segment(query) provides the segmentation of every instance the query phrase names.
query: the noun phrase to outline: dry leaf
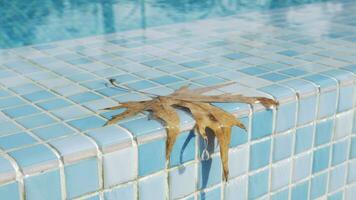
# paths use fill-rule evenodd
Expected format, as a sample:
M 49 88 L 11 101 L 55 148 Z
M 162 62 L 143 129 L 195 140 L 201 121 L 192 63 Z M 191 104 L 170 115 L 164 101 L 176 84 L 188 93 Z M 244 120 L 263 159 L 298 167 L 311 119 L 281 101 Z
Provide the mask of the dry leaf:
M 261 97 L 247 97 L 237 94 L 208 95 L 204 95 L 202 94 L 225 86 L 232 83 L 196 89 L 190 89 L 186 86 L 184 86 L 167 96 L 161 96 L 155 97 L 150 100 L 144 101 L 131 102 L 121 103 L 120 105 L 108 108 L 105 110 L 114 110 L 122 108 L 127 109 L 122 113 L 114 116 L 109 120 L 107 124 L 114 124 L 123 119 L 137 114 L 144 111 L 148 111 L 152 113 L 153 117 L 161 121 L 165 126 L 167 131 L 166 154 L 166 159 L 169 160 L 172 149 L 177 137 L 180 132 L 179 126 L 180 120 L 175 108 L 176 107 L 180 107 L 190 111 L 196 122 L 196 128 L 199 134 L 205 139 L 207 138 L 206 131 L 208 129 L 212 130 L 218 141 L 220 146 L 220 152 L 223 168 L 224 176 L 224 180 L 227 180 L 228 176 L 228 153 L 231 135 L 231 128 L 235 125 L 245 130 L 245 126 L 232 114 L 210 104 L 214 102 L 239 102 L 251 104 L 256 103 L 260 103 L 267 108 L 278 105 L 278 103 L 272 99 Z

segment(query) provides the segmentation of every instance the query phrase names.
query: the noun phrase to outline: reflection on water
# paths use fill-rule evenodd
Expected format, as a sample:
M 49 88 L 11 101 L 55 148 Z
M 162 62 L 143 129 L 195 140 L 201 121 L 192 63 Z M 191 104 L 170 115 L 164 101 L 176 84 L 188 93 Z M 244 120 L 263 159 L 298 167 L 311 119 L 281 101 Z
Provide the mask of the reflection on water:
M 0 0 L 0 48 L 9 48 L 52 41 L 102 34 L 166 24 L 189 21 L 217 16 L 224 16 L 234 14 L 246 10 L 263 10 L 283 7 L 293 5 L 324 1 L 322 0 L 45 0 Z

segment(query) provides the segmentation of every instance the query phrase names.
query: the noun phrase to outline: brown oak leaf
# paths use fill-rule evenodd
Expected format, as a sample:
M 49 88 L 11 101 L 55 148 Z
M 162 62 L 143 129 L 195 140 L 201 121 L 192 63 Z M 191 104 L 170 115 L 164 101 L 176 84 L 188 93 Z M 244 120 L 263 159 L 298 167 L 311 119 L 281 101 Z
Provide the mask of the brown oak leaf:
M 238 94 L 225 93 L 220 95 L 204 95 L 204 93 L 232 84 L 231 83 L 195 89 L 189 89 L 189 86 L 183 86 L 171 94 L 166 96 L 158 96 L 146 101 L 136 101 L 121 103 L 117 106 L 104 109 L 107 110 L 114 110 L 123 108 L 127 110 L 112 117 L 107 123 L 107 125 L 114 124 L 123 119 L 137 114 L 144 111 L 149 111 L 152 115 L 155 118 L 162 122 L 167 131 L 166 154 L 166 159 L 169 160 L 172 149 L 180 130 L 179 126 L 180 120 L 175 108 L 183 108 L 191 113 L 196 122 L 195 127 L 200 135 L 205 139 L 207 138 L 206 130 L 210 129 L 217 138 L 220 146 L 220 152 L 224 176 L 224 180 L 227 180 L 229 172 L 228 169 L 228 153 L 231 135 L 231 129 L 233 126 L 237 126 L 243 129 L 246 129 L 244 125 L 232 114 L 213 105 L 210 103 L 225 102 L 239 102 L 251 104 L 260 103 L 267 108 L 279 105 L 275 100 L 263 97 L 248 97 Z

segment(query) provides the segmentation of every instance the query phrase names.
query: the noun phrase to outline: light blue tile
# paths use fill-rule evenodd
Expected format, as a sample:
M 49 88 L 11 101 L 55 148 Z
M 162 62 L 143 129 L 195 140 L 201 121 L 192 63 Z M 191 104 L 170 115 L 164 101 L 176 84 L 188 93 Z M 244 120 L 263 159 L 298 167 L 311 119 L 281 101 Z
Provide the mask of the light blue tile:
M 163 85 L 170 84 L 181 81 L 183 80 L 176 77 L 167 75 L 165 76 L 163 76 L 152 79 L 152 81 L 156 82 Z
M 290 132 L 288 133 L 283 135 L 279 135 L 274 138 L 273 157 L 273 161 L 275 162 L 286 158 L 290 156 L 292 152 L 293 136 L 294 133 Z
M 230 179 L 228 183 L 225 187 L 225 199 L 228 200 L 243 199 L 247 199 L 247 189 L 248 185 L 247 181 L 247 177 L 241 177 L 231 180 Z
M 92 196 L 84 199 L 85 200 L 101 200 L 99 195 L 94 195 L 96 196 Z
M 38 103 L 37 104 L 37 105 L 46 110 L 52 110 L 61 108 L 72 105 L 71 103 L 63 99 L 58 98 L 54 98 L 56 99 L 52 99 L 47 101 L 42 101 Z
M 307 150 L 311 148 L 312 147 L 313 139 L 313 131 L 314 133 L 313 125 L 309 125 L 301 128 L 298 128 L 296 132 L 295 150 L 295 154 L 298 154 Z
M 28 145 L 33 144 L 35 144 L 37 141 L 27 133 L 19 133 L 17 134 L 16 134 L 0 137 L 0 148 L 4 150 L 8 150 L 10 149 L 17 148 Z
M 334 194 L 329 196 L 327 200 L 343 200 L 343 192 L 341 191 L 339 192 L 338 192 Z
M 296 56 L 300 54 L 301 53 L 296 52 L 298 51 L 290 50 L 284 50 L 286 51 L 282 51 L 278 52 L 279 54 L 287 56 Z
M 133 184 L 129 184 L 122 187 L 116 188 L 110 191 L 104 193 L 104 199 L 107 200 L 116 200 L 120 199 L 131 200 L 137 199 L 134 197 L 136 197 L 134 189 L 134 185 Z
M 24 168 L 42 164 L 50 162 L 57 162 L 58 160 L 54 153 L 44 145 L 37 145 L 26 148 L 25 148 L 19 150 L 13 151 L 9 154 L 18 162 L 20 168 L 24 169 Z
M 270 81 L 275 82 L 281 81 L 289 78 L 290 77 L 282 74 L 276 73 L 267 73 L 269 74 L 265 74 L 261 76 L 259 76 L 260 78 L 265 79 Z
M 328 169 L 329 161 L 330 157 L 329 159 L 330 146 L 325 146 L 327 147 L 324 147 L 314 151 L 313 160 L 313 171 L 312 169 L 313 174 L 320 171 L 325 170 L 327 167 Z
M 0 197 L 4 199 L 5 200 L 20 200 L 20 194 L 17 181 L 16 183 L 10 183 L 5 185 L 1 185 L 0 188 Z
M 258 139 L 266 136 L 271 135 L 272 131 L 272 125 L 273 115 L 272 110 L 263 110 L 265 111 L 260 111 L 253 114 L 252 118 L 252 122 L 251 139 L 252 140 Z
M 141 80 L 141 81 L 134 82 L 132 83 L 128 83 L 127 85 L 128 87 L 133 89 L 136 90 L 142 90 L 150 88 L 157 86 L 158 85 L 150 81 L 145 80 Z
M 0 138 L 3 135 L 7 135 L 11 133 L 21 132 L 21 128 L 13 122 L 9 121 L 1 121 L 0 124 L 1 129 L 0 132 Z
M 312 82 L 316 84 L 321 87 L 322 90 L 329 87 L 335 87 L 337 86 L 337 82 L 331 78 L 328 77 L 320 74 L 312 74 L 314 75 L 309 75 L 303 78 L 304 79 Z
M 5 159 L 4 157 L 0 156 L 0 174 L 2 173 L 15 172 L 12 166 L 12 165 L 9 160 Z
M 283 74 L 290 75 L 288 76 L 296 77 L 304 75 L 308 73 L 308 72 L 305 71 L 301 69 L 295 68 L 290 68 L 285 70 L 279 71 L 279 72 Z
M 46 114 L 35 114 L 37 115 L 33 115 L 16 120 L 18 122 L 25 127 L 30 129 L 38 127 L 45 125 L 48 125 L 55 122 L 55 121 L 53 118 Z
M 186 131 L 179 134 L 173 147 L 170 158 L 170 166 L 175 166 L 180 165 L 195 158 L 196 146 L 195 148 L 196 137 L 194 131 Z
M 128 91 L 124 88 L 120 89 L 122 88 L 110 87 L 112 88 L 107 87 L 109 88 L 105 88 L 97 90 L 96 91 L 101 94 L 108 97 L 124 94 L 128 93 L 126 92 Z
M 292 190 L 291 200 L 297 200 L 308 199 L 308 195 L 309 181 L 305 181 L 303 182 L 298 184 L 293 187 Z
M 319 197 L 320 197 L 326 193 L 327 177 L 328 174 L 326 173 L 322 173 L 324 174 L 321 174 L 312 178 L 311 182 L 311 186 L 310 197 L 311 199 L 315 199 Z
M 298 117 L 298 125 L 306 124 L 306 123 L 310 122 L 315 119 L 316 113 L 316 105 L 317 99 L 315 95 L 304 98 L 301 98 L 299 102 Z
M 276 128 L 275 132 L 282 132 L 290 129 L 294 127 L 295 126 L 296 108 L 296 102 L 290 102 L 292 103 L 284 104 L 283 104 L 279 106 L 277 111 Z
M 222 178 L 222 170 L 220 157 L 214 157 L 210 159 L 205 161 L 200 161 L 198 168 L 199 173 L 198 176 L 198 188 L 201 189 L 210 187 L 221 182 Z
M 98 167 L 98 163 L 96 158 L 92 158 L 90 159 L 85 160 L 69 165 L 65 166 L 66 186 L 66 187 L 68 198 L 73 198 L 91 192 L 93 192 L 99 189 L 99 180 Z
M 350 85 L 352 86 L 348 86 L 340 87 L 339 90 L 339 97 L 338 108 L 338 112 L 346 111 L 347 110 L 352 108 L 353 100 L 353 91 L 354 85 Z
M 196 173 L 196 168 L 195 164 L 190 164 L 188 165 L 183 167 L 183 166 L 177 168 L 169 172 L 169 177 L 170 199 L 174 199 L 181 198 L 188 195 L 192 193 L 196 190 L 196 186 L 195 181 L 197 176 Z
M 82 93 L 76 94 L 68 97 L 68 98 L 77 103 L 83 103 L 96 100 L 103 98 L 98 95 L 94 93 L 90 92 L 84 92 Z
M 163 60 L 150 60 L 152 61 L 143 62 L 142 64 L 152 67 L 157 67 L 170 64 L 171 63 Z
M 87 117 L 70 121 L 69 120 L 69 124 L 75 128 L 80 130 L 81 131 L 85 131 L 91 129 L 97 128 L 103 126 L 106 122 L 102 119 L 98 117 L 94 116 L 89 116 L 91 117 Z
M 349 158 L 352 159 L 352 158 L 356 158 L 356 137 L 352 137 L 351 142 L 351 146 Z
M 250 171 L 258 169 L 265 166 L 269 164 L 269 160 L 271 151 L 271 139 L 268 139 L 268 140 L 261 142 L 256 143 L 250 146 Z
M 196 60 L 197 61 L 192 61 L 186 62 L 179 64 L 181 65 L 188 68 L 197 68 L 202 67 L 208 65 L 208 63 L 204 61 Z
M 47 199 L 59 200 L 62 198 L 61 195 L 61 190 L 60 177 L 59 170 L 55 170 L 55 171 L 48 172 L 38 175 L 29 177 L 25 179 L 26 199 L 31 200 L 49 200 Z
M 198 194 L 198 198 L 196 199 L 201 200 L 215 200 L 220 199 L 221 195 L 221 187 L 216 187 L 218 188 L 215 188 L 211 190 L 205 192 L 201 192 Z
M 348 169 L 347 182 L 348 184 L 353 183 L 356 181 L 356 161 L 353 161 L 348 164 Z
M 19 98 L 17 97 L 6 97 L 8 98 L 4 98 L 0 99 L 0 108 L 2 109 L 8 107 L 21 105 L 26 103 L 25 102 Z
M 33 114 L 40 112 L 40 110 L 39 110 L 33 106 L 29 105 L 25 105 L 21 106 L 13 108 L 3 110 L 4 113 L 10 117 L 13 118 L 21 117 Z
M 257 75 L 262 74 L 268 72 L 268 71 L 262 68 L 258 67 L 249 67 L 239 70 L 240 71 L 246 74 L 251 75 Z
M 145 176 L 163 169 L 165 166 L 165 151 L 166 145 L 165 140 L 161 139 L 154 141 L 140 145 L 139 144 L 138 151 L 138 157 L 139 161 L 138 164 L 139 176 Z
M 343 141 L 338 142 L 334 144 L 333 143 L 332 154 L 332 166 L 334 166 L 343 162 L 347 159 L 348 152 L 349 140 L 345 140 Z
M 152 133 L 156 133 L 158 131 L 163 129 L 164 128 L 160 122 L 156 120 L 149 120 L 148 118 L 144 117 L 145 118 L 141 118 L 127 121 L 120 122 L 119 124 L 123 127 L 127 129 L 135 136 L 139 136 L 148 134 Z
M 236 147 L 240 145 L 245 144 L 248 140 L 248 131 L 249 123 L 249 119 L 246 115 L 246 117 L 241 117 L 239 120 L 244 124 L 247 129 L 247 131 L 235 126 L 233 128 L 232 126 L 231 132 L 230 147 Z
M 14 87 L 9 88 L 14 91 L 16 93 L 21 95 L 35 92 L 43 89 L 37 85 L 36 85 L 32 83 L 29 83 L 27 84 Z
M 295 158 L 294 162 L 293 171 L 293 182 L 295 182 L 307 177 L 308 176 L 310 175 L 311 171 L 311 167 L 312 157 L 311 153 L 306 153 L 308 154 L 301 155 L 296 158 Z
M 286 186 L 289 184 L 291 168 L 291 161 L 287 161 L 280 163 L 273 166 L 271 177 L 272 175 L 271 182 L 271 189 L 272 191 L 276 191 L 276 190 Z
M 59 124 L 55 124 L 45 127 L 32 130 L 32 132 L 41 138 L 41 139 L 46 140 L 63 136 L 68 135 L 74 133 L 74 131 L 64 124 L 58 123 Z
M 286 190 L 283 190 L 273 195 L 272 194 L 271 200 L 284 200 L 288 199 L 289 194 L 289 190 L 288 189 L 284 189 Z
M 205 86 L 211 86 L 221 84 L 225 82 L 226 82 L 226 80 L 221 78 L 219 78 L 215 76 L 207 76 L 207 77 L 195 79 L 194 82 L 195 83 L 201 84 Z
M 129 142 L 130 144 L 132 140 L 129 132 L 120 127 L 114 126 L 106 126 L 90 131 L 86 133 L 93 138 L 101 149 L 102 148 L 108 147 L 115 144 L 125 143 Z
M 335 114 L 336 110 L 336 101 L 337 95 L 335 90 L 327 92 L 322 92 L 319 97 L 319 101 L 318 116 L 319 119 L 325 117 L 331 116 L 331 115 Z
M 269 171 L 267 168 L 266 170 L 259 172 L 253 175 L 250 175 L 249 178 L 248 185 L 249 183 L 248 190 L 248 199 L 255 199 L 262 196 L 268 192 L 269 180 Z
M 331 192 L 335 191 L 339 189 L 345 185 L 346 179 L 346 171 L 347 165 L 345 164 L 341 165 L 340 165 L 334 168 L 330 171 L 329 180 L 329 186 L 328 191 Z
M 260 90 L 267 93 L 271 95 L 276 99 L 279 100 L 284 99 L 288 97 L 294 97 L 296 96 L 295 92 L 291 89 L 281 85 L 274 84 L 258 89 Z
M 138 191 L 139 199 L 142 200 L 151 200 L 153 199 L 158 200 L 162 200 L 166 199 L 166 180 L 165 175 L 164 173 L 160 173 L 153 176 L 148 177 L 150 178 L 140 180 L 138 184 Z
M 46 100 L 44 99 L 54 98 L 55 96 L 54 94 L 45 90 L 41 90 L 43 91 L 39 91 L 32 93 L 24 95 L 23 96 L 23 97 L 32 102 L 36 102 L 40 100 Z
M 316 125 L 315 142 L 314 146 L 319 146 L 327 143 L 330 142 L 333 130 L 333 122 L 335 122 L 331 119 L 328 120 L 320 122 L 319 121 Z
M 235 60 L 249 57 L 252 55 L 248 54 L 245 54 L 247 53 L 238 52 L 240 53 L 233 53 L 224 55 L 224 57 L 225 57 L 229 59 Z

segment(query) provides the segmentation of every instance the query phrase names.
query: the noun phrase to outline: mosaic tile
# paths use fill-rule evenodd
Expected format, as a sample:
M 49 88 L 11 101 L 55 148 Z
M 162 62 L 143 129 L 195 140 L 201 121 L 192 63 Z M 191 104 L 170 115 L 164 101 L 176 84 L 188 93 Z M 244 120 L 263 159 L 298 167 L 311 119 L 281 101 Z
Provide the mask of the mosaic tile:
M 166 185 L 165 187 L 166 182 L 164 173 L 160 173 L 153 176 L 149 177 L 145 179 L 140 180 L 138 184 L 138 193 L 140 197 L 140 199 L 144 200 L 148 199 L 146 200 L 154 199 L 161 200 L 165 199 Z

